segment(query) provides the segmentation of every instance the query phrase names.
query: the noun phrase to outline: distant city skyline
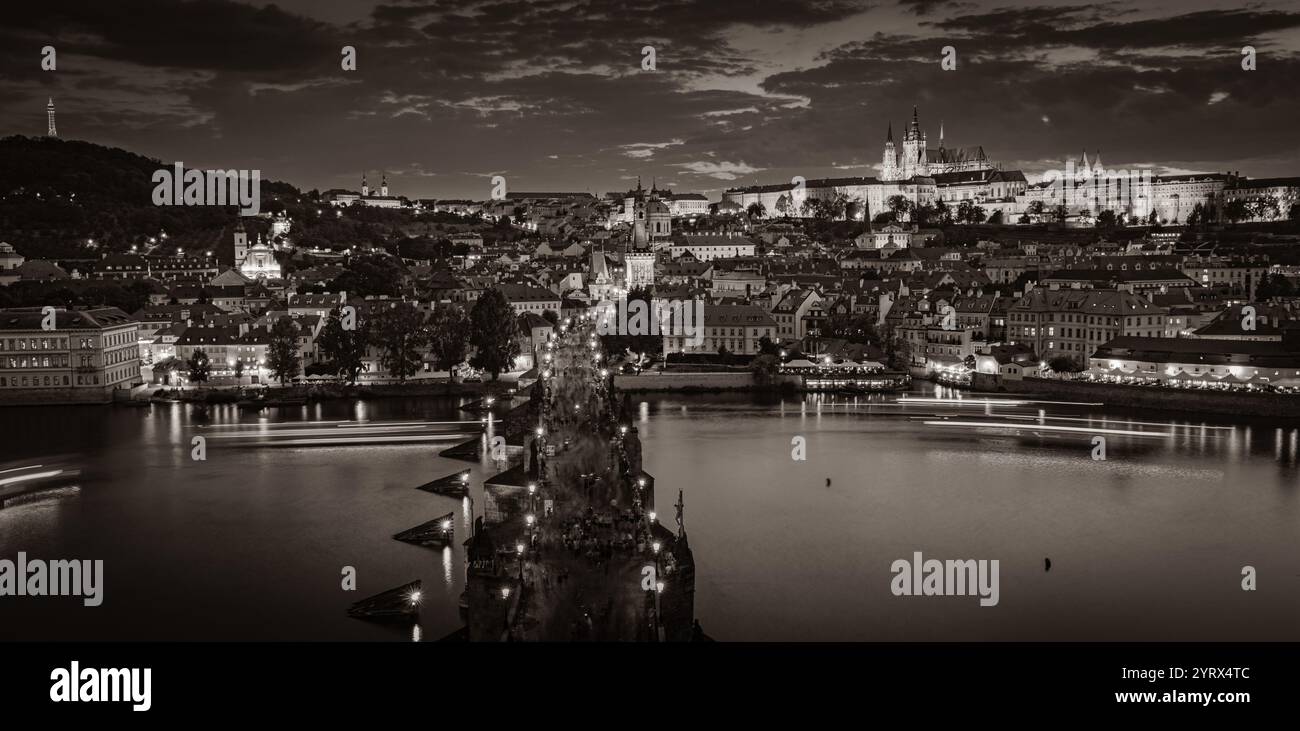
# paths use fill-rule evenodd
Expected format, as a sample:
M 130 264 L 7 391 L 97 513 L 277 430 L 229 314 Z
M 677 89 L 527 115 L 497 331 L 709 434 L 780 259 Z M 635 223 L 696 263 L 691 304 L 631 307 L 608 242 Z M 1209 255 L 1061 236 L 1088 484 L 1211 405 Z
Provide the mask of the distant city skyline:
M 1254 178 L 1300 174 L 1300 146 L 1292 130 L 1300 105 L 1291 89 L 1300 74 L 1300 10 L 1277 0 L 1224 10 L 1202 0 L 1092 6 L 1053 1 L 1000 3 L 994 11 L 972 2 L 913 0 L 752 3 L 740 9 L 725 4 L 649 2 L 630 12 L 620 3 L 588 2 L 277 3 L 134 1 L 130 9 L 58 1 L 13 7 L 0 31 L 0 91 L 9 100 L 0 112 L 0 135 L 41 135 L 50 96 L 58 107 L 59 134 L 199 167 L 252 168 L 305 189 L 360 188 L 362 172 L 386 173 L 392 194 L 415 198 L 489 198 L 491 175 L 504 175 L 511 190 L 618 191 L 643 183 L 716 197 L 727 187 L 805 178 L 879 175 L 881 145 L 891 121 L 897 134 L 915 106 L 934 145 L 942 123 L 949 146 L 983 146 L 992 161 L 1032 177 L 1099 149 L 1107 165 L 1175 172 L 1235 170 Z M 1257 71 L 1243 71 L 1241 49 L 1249 44 L 1258 52 Z M 357 71 L 340 69 L 340 48 L 356 47 Z M 57 70 L 41 70 L 41 48 L 56 48 Z M 655 46 L 656 71 L 642 70 L 642 47 Z M 956 70 L 939 67 L 943 46 L 956 49 Z

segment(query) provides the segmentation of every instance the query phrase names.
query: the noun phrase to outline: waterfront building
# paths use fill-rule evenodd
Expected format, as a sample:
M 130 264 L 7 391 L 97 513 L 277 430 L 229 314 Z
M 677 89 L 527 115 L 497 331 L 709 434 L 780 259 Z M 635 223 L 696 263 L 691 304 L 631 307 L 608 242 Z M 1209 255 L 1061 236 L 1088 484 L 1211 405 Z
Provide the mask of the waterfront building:
M 8 402 L 85 402 L 108 401 L 118 389 L 128 389 L 140 381 L 140 357 L 137 320 L 116 307 L 78 309 L 26 307 L 0 310 L 0 400 Z
M 1182 318 L 1130 291 L 1115 289 L 1063 289 L 1036 287 L 1012 305 L 1007 312 L 1007 339 L 1012 344 L 1025 344 L 1047 361 L 1058 356 L 1072 358 L 1080 367 L 1099 346 L 1120 336 L 1171 337 L 1176 336 L 1183 326 Z
M 703 309 L 703 334 L 692 339 L 692 333 L 682 334 L 681 328 L 674 328 L 663 337 L 664 353 L 717 353 L 724 349 L 730 354 L 755 355 L 760 352 L 760 340 L 765 337 L 775 343 L 777 335 L 777 324 L 765 309 L 756 305 L 728 304 L 704 304 Z
M 1295 343 L 1193 338 L 1118 337 L 1101 344 L 1088 359 L 1088 373 L 1094 377 L 1129 382 L 1166 382 L 1174 385 L 1223 386 L 1241 387 L 1250 385 L 1289 388 L 1300 387 L 1300 352 Z
M 776 337 L 782 341 L 791 340 L 801 341 L 808 334 L 806 328 L 806 317 L 811 309 L 822 300 L 822 296 L 813 289 L 792 288 L 784 293 L 773 308 L 771 314 L 776 326 Z

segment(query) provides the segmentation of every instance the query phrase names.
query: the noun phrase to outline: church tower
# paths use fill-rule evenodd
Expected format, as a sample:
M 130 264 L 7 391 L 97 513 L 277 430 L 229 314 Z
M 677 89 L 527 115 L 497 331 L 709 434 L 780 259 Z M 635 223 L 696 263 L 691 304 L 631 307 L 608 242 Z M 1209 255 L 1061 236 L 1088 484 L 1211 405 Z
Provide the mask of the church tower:
M 361 187 L 361 195 L 363 198 L 369 196 L 369 189 L 365 173 L 363 172 Z
M 901 179 L 909 179 L 915 176 L 923 176 L 928 175 L 928 170 L 925 133 L 920 129 L 917 109 L 914 105 L 913 117 L 905 135 L 903 145 L 903 155 Z
M 388 197 L 389 195 L 388 186 L 386 180 L 386 172 L 381 174 L 381 184 L 380 195 L 383 197 Z
M 890 122 L 888 128 L 884 151 L 882 158 L 882 168 L 881 179 L 887 181 L 898 179 L 898 159 L 892 132 L 892 122 Z
M 234 263 L 237 268 L 244 262 L 247 256 L 248 246 L 247 234 L 241 218 L 237 223 L 234 233 Z
M 57 137 L 57 130 L 55 120 L 55 107 L 51 96 L 47 104 L 47 118 L 48 128 L 47 135 L 51 137 Z

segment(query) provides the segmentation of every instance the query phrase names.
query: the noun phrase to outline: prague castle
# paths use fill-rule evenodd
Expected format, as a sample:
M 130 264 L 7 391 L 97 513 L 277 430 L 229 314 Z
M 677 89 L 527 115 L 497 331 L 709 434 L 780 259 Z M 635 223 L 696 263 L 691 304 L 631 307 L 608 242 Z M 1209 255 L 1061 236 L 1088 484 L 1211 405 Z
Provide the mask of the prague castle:
M 766 215 L 805 215 L 804 202 L 810 199 L 832 200 L 843 199 L 847 204 L 846 215 L 853 218 L 868 218 L 888 210 L 888 200 L 900 195 L 916 206 L 929 206 L 941 201 L 1009 199 L 1024 192 L 1028 185 L 1024 175 L 1017 171 L 1004 171 L 990 162 L 981 146 L 946 148 L 941 125 L 938 148 L 928 148 L 926 132 L 921 128 L 918 111 L 914 107 L 912 120 L 906 129 L 900 146 L 896 144 L 891 123 L 887 128 L 879 177 L 809 179 L 802 187 L 793 183 L 735 188 L 724 191 L 722 200 L 734 202 L 744 211 L 756 203 L 762 205 Z
M 978 146 L 952 149 L 945 148 L 942 123 L 939 134 L 939 148 L 933 149 L 927 148 L 926 133 L 921 129 L 916 107 L 913 108 L 913 116 L 904 137 L 901 150 L 896 149 L 891 122 L 888 128 L 879 179 L 883 181 L 906 180 L 917 177 L 929 177 L 952 173 L 964 173 L 991 170 L 995 167 L 989 163 L 982 147 Z

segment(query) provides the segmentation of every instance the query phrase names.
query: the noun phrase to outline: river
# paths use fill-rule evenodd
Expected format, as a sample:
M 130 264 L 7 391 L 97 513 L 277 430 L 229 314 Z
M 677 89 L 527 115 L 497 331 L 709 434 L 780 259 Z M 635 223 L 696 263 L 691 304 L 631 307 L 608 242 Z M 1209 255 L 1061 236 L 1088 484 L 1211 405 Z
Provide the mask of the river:
M 1296 425 L 1128 412 L 1084 404 L 999 401 L 925 385 L 905 396 L 631 395 L 661 518 L 670 522 L 678 489 L 685 491 L 685 523 L 697 564 L 696 614 L 708 634 L 720 640 L 1300 640 L 1294 617 L 1300 606 L 1300 438 Z M 436 454 L 477 427 L 479 417 L 448 398 L 317 403 L 253 414 L 225 405 L 200 416 L 190 406 L 9 408 L 0 412 L 0 469 L 33 464 L 75 465 L 83 471 L 80 491 L 0 509 L 0 558 L 103 559 L 104 604 L 90 609 L 74 598 L 0 597 L 0 639 L 410 641 L 415 631 L 346 618 L 350 602 L 417 578 L 425 584 L 418 638 L 436 640 L 461 626 L 456 603 L 465 579 L 462 548 L 431 550 L 394 541 L 390 535 L 450 511 L 457 514 L 457 544 L 467 535 L 472 503 L 412 489 L 467 466 Z M 983 607 L 975 596 L 894 596 L 890 564 L 918 552 L 926 558 L 1000 561 L 999 603 Z M 357 591 L 341 590 L 344 566 L 356 569 Z M 1254 567 L 1258 590 L 1242 591 L 1244 566 Z M 192 459 L 195 435 L 207 436 L 205 460 Z M 403 428 L 418 442 L 381 443 Z M 805 460 L 794 459 L 793 438 L 802 436 Z M 473 485 L 495 469 L 475 464 Z M 1105 436 L 1105 459 L 1098 459 L 1096 436 Z

